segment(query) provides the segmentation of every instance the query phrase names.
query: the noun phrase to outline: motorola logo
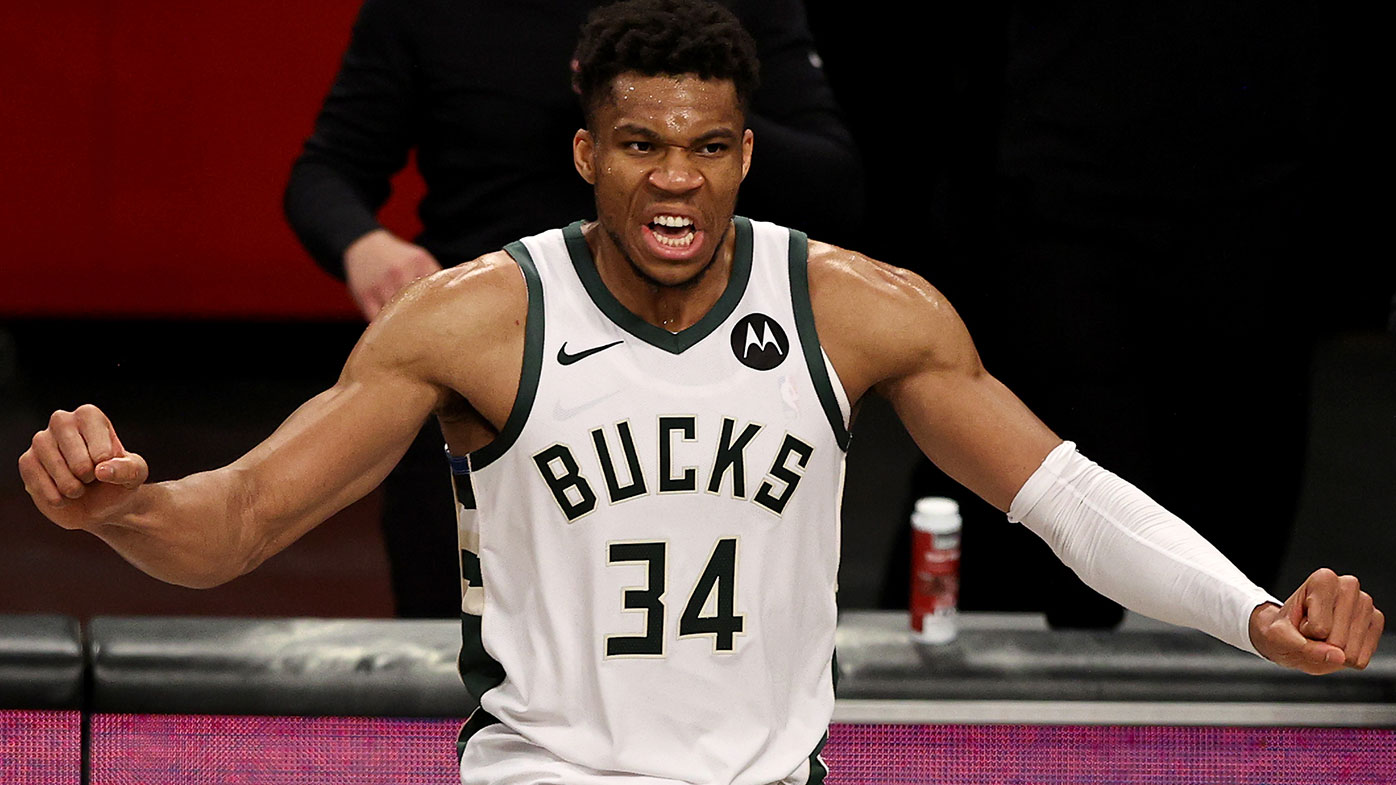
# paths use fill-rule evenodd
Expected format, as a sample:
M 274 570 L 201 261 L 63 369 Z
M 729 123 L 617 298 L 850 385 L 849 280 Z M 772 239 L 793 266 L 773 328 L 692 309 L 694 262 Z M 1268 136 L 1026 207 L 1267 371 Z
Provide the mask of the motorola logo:
M 786 333 L 775 320 L 763 314 L 755 313 L 746 316 L 737 322 L 731 334 L 731 346 L 736 358 L 745 365 L 756 370 L 770 370 L 780 365 L 789 353 L 790 345 Z

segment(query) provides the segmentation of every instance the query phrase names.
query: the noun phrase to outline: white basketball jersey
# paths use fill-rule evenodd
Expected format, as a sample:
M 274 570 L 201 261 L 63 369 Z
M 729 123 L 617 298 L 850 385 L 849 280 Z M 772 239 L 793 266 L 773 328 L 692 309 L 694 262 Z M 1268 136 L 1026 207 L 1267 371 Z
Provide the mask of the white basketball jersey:
M 462 677 L 482 705 L 463 730 L 462 781 L 468 785 L 612 783 L 750 785 L 819 783 L 825 772 L 818 758 L 831 716 L 840 508 L 850 406 L 816 338 L 809 300 L 804 234 L 738 217 L 729 285 L 709 314 L 677 335 L 644 322 L 620 304 L 602 283 L 578 224 L 525 239 L 508 247 L 526 277 L 529 301 L 523 374 L 512 413 L 495 443 L 451 462 L 455 467 L 464 581 Z

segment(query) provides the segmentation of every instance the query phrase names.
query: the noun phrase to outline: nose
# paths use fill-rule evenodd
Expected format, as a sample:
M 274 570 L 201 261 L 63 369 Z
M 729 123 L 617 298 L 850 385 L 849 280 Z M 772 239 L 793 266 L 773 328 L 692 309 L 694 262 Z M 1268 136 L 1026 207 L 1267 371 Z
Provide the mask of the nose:
M 661 191 L 672 194 L 683 194 L 696 190 L 704 184 L 705 179 L 701 170 L 684 150 L 670 147 L 649 175 L 649 181 L 652 186 Z

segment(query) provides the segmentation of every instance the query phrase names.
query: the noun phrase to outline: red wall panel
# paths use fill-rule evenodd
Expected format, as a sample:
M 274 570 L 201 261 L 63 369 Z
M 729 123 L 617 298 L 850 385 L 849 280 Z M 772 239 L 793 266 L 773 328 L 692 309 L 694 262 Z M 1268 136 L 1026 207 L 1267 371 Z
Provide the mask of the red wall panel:
M 342 286 L 317 269 L 298 245 L 281 215 L 281 194 L 291 164 L 311 126 L 346 44 L 360 0 L 247 0 L 234 4 L 136 0 L 89 0 L 73 3 L 16 4 L 0 33 L 0 253 L 0 316 L 91 316 L 346 317 L 356 313 Z M 417 229 L 412 210 L 422 186 L 412 172 L 398 178 L 398 194 L 384 216 L 390 227 L 410 235 Z

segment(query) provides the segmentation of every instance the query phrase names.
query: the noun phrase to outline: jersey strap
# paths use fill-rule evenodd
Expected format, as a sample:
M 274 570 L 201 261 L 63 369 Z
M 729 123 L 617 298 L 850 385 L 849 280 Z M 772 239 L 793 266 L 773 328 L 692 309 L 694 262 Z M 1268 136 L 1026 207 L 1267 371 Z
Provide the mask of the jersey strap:
M 517 439 L 528 419 L 536 393 L 543 360 L 544 324 L 543 294 L 541 280 L 532 256 L 520 240 L 506 245 L 505 250 L 517 263 L 525 279 L 528 297 L 528 304 L 525 331 L 525 344 L 520 381 L 512 409 L 503 428 L 493 441 L 471 454 L 469 466 L 477 471 L 501 456 Z
M 808 236 L 796 230 L 790 230 L 789 253 L 789 275 L 793 309 L 798 332 L 808 368 L 825 414 L 832 428 L 839 447 L 847 452 L 851 436 L 845 425 L 841 408 L 826 366 L 816 329 L 809 289 L 807 260 L 808 256 Z

